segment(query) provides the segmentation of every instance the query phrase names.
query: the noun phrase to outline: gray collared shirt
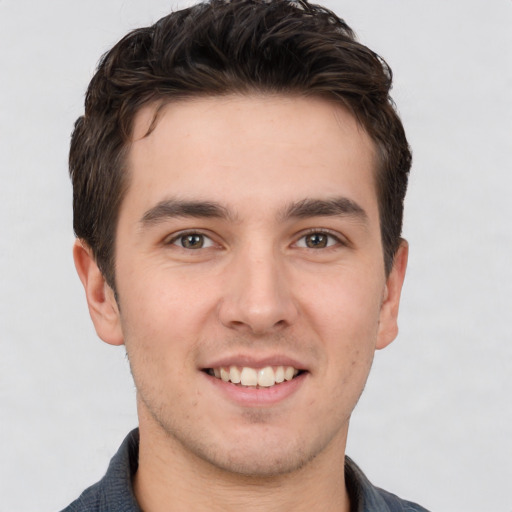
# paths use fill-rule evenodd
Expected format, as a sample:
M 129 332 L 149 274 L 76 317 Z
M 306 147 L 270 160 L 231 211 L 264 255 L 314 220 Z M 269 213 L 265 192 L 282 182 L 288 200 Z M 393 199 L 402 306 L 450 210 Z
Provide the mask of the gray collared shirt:
M 137 470 L 138 464 L 139 432 L 136 428 L 126 437 L 118 451 L 112 459 L 105 475 L 101 480 L 84 491 L 78 498 L 61 512 L 142 512 L 136 501 L 132 485 L 132 478 Z M 359 468 L 350 458 L 346 457 L 345 462 L 345 478 L 351 504 L 351 512 L 429 512 L 415 503 L 403 500 L 394 495 L 372 485 Z

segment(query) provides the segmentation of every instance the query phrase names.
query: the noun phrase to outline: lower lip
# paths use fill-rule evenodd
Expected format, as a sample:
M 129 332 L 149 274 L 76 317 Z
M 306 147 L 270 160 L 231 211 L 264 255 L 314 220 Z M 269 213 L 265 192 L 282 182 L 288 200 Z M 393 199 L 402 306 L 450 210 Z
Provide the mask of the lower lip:
M 305 381 L 308 372 L 304 372 L 291 380 L 268 387 L 254 387 L 237 385 L 209 375 L 203 372 L 203 374 L 213 386 L 227 397 L 231 401 L 245 407 L 266 407 L 274 405 L 288 398 L 299 390 Z

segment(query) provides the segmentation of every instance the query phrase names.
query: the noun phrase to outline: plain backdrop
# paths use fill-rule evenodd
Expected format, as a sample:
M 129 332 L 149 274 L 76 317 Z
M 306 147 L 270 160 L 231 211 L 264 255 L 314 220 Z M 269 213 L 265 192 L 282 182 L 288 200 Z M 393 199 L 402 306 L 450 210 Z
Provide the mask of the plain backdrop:
M 411 246 L 410 263 L 401 308 L 401 334 L 391 346 L 377 354 L 367 388 L 353 416 L 347 452 L 357 461 L 374 483 L 439 512 L 512 512 L 512 329 L 512 0 L 331 0 L 327 3 L 355 29 L 360 40 L 385 57 L 395 72 L 394 95 L 415 155 L 403 231 Z M 88 316 L 83 292 L 72 263 L 71 187 L 67 175 L 67 153 L 73 122 L 82 113 L 84 92 L 100 56 L 130 29 L 152 23 L 171 9 L 187 5 L 160 0 L 0 0 L 0 512 L 54 511 L 64 507 L 86 487 L 100 478 L 125 434 L 136 425 L 135 394 L 123 348 L 109 347 L 97 339 Z

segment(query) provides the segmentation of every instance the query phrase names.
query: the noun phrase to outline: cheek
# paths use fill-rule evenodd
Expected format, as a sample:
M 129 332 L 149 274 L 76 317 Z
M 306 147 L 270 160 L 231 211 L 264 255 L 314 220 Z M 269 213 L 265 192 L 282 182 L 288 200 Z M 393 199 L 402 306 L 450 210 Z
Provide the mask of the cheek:
M 375 338 L 378 328 L 382 297 L 382 286 L 378 283 L 363 282 L 360 278 L 347 275 L 342 277 L 334 277 L 317 282 L 314 288 L 310 288 L 301 301 L 304 312 L 317 331 L 331 334 L 338 337 L 338 342 L 342 345 L 358 340 L 371 340 Z
M 349 275 L 342 279 L 325 280 L 321 286 L 317 286 L 314 293 L 310 293 L 308 303 L 303 302 L 303 314 L 323 348 L 325 374 L 334 403 L 344 403 L 349 410 L 354 406 L 365 384 L 373 360 L 377 339 L 381 299 L 381 288 L 367 281 L 364 286 L 360 279 L 350 279 Z
M 166 272 L 132 272 L 129 279 L 125 280 L 119 290 L 122 327 L 128 354 L 133 364 L 137 364 L 135 359 L 139 359 L 168 371 L 172 362 L 180 359 L 186 366 L 191 359 L 202 331 L 208 325 L 215 302 L 214 296 L 207 291 L 213 288 L 198 289 L 199 283 L 181 278 L 178 273 Z

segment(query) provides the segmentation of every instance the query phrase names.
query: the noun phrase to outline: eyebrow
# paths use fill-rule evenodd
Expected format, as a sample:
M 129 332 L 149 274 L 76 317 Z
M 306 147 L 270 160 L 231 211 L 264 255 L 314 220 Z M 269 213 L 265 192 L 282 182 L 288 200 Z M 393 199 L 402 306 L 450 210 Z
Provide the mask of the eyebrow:
M 174 199 L 165 199 L 157 204 L 153 207 L 145 212 L 140 221 L 143 226 L 147 226 L 157 224 L 171 218 L 181 217 L 202 218 L 212 218 L 231 219 L 235 216 L 224 207 L 216 202 L 206 201 L 190 201 Z
M 329 199 L 305 199 L 291 204 L 284 209 L 280 216 L 283 219 L 298 218 L 300 219 L 312 217 L 327 216 L 335 216 L 352 217 L 366 223 L 368 219 L 367 213 L 361 206 L 351 199 L 344 197 L 336 197 Z
M 141 226 L 148 226 L 160 223 L 168 219 L 180 217 L 185 218 L 213 218 L 231 220 L 235 220 L 235 214 L 218 203 L 210 201 L 202 201 L 170 199 L 164 199 L 145 212 L 140 221 Z M 353 217 L 366 223 L 367 215 L 363 208 L 352 200 L 345 197 L 337 197 L 329 199 L 314 199 L 310 198 L 291 203 L 278 216 L 279 220 L 284 220 L 296 218 L 300 219 L 323 216 L 334 216 Z

